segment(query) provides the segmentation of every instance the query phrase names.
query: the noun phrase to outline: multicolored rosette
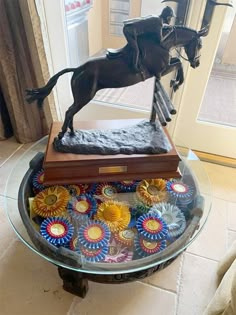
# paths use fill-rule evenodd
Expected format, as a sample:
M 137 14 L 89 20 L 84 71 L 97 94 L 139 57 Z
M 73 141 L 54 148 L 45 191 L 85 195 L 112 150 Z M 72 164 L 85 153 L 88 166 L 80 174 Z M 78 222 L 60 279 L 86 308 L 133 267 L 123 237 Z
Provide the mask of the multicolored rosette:
M 134 206 L 130 208 L 131 215 L 131 219 L 128 227 L 131 228 L 136 226 L 136 222 L 139 216 L 143 215 L 143 214 L 148 212 L 150 210 L 150 206 L 148 206 L 137 200 L 136 200 Z M 135 197 L 133 198 L 136 199 Z
M 166 183 L 166 188 L 172 200 L 178 205 L 186 206 L 191 203 L 194 197 L 194 188 L 191 186 L 186 184 L 181 181 L 175 180 L 171 180 Z
M 101 199 L 105 201 L 106 200 L 111 200 L 117 197 L 117 190 L 114 186 L 107 183 L 101 183 L 97 186 L 95 194 L 101 198 Z
M 40 216 L 45 218 L 49 217 L 53 217 L 62 215 L 66 210 L 66 207 L 68 203 L 70 196 L 68 191 L 65 187 L 61 186 L 53 186 L 48 188 L 47 188 L 37 194 L 34 199 L 32 203 L 32 208 L 34 212 Z
M 82 246 L 87 249 L 92 250 L 96 250 L 108 245 L 109 239 L 110 241 L 110 236 L 111 234 L 108 226 L 103 222 L 96 221 L 92 221 L 83 225 L 79 228 L 78 235 L 78 239 L 77 244 Z
M 128 205 L 122 202 L 120 202 L 111 200 L 101 203 L 99 206 L 97 212 L 95 216 L 96 219 L 104 222 L 108 225 L 111 231 L 115 233 L 127 228 L 129 224 L 131 217 L 131 216 Z
M 105 258 L 105 262 L 110 263 L 119 263 L 131 261 L 133 257 L 133 250 L 132 252 L 129 248 L 122 246 L 113 239 L 112 240 L 109 244 L 108 251 L 108 252 Z
M 149 213 L 156 213 L 161 216 L 166 223 L 169 231 L 169 239 L 173 239 L 181 235 L 185 231 L 186 227 L 186 222 L 185 217 L 182 211 L 176 206 L 169 203 L 160 203 L 155 205 L 151 208 Z
M 134 242 L 134 239 L 137 233 L 137 230 L 135 229 L 126 229 L 114 234 L 114 237 L 116 241 L 128 247 L 132 247 Z
M 138 217 L 139 216 L 143 214 L 148 212 L 150 210 L 151 206 L 150 206 L 146 204 L 145 204 L 139 200 L 138 200 L 136 195 L 135 194 L 133 198 L 134 202 L 131 210 L 132 215 L 134 215 Z
M 73 185 L 67 185 L 66 187 L 70 194 L 70 195 L 74 197 L 77 196 L 85 194 L 85 189 L 83 185 L 81 184 L 75 184 L 77 185 L 71 184 Z
M 114 183 L 114 185 L 117 189 L 118 192 L 127 193 L 131 192 L 135 192 L 137 186 L 140 181 L 134 180 L 122 180 L 124 181 L 119 181 Z
M 70 222 L 66 219 L 62 217 L 51 217 L 53 218 L 48 218 L 43 221 L 40 228 L 40 233 L 47 241 L 56 246 L 63 245 L 69 243 L 72 238 L 74 230 L 74 228 Z
M 86 194 L 90 194 L 91 195 L 95 194 L 98 184 L 96 183 L 85 183 L 87 184 L 83 184 L 85 191 Z
M 72 251 L 75 251 L 77 247 L 78 238 L 76 237 L 74 238 L 73 238 L 70 240 L 69 247 Z
M 148 213 L 139 217 L 136 223 L 136 226 L 139 234 L 146 239 L 152 242 L 153 241 L 164 239 L 168 236 L 168 227 L 166 223 L 161 217 L 158 213 Z
M 166 181 L 163 179 L 146 179 L 148 180 L 144 180 L 139 183 L 136 189 L 136 192 L 138 199 L 148 206 L 151 206 L 156 203 L 166 201 L 168 200 L 168 195 L 166 189 Z
M 80 254 L 84 256 L 85 260 L 86 260 L 89 262 L 95 263 L 99 262 L 104 261 L 106 256 L 108 252 L 108 245 L 106 245 L 101 248 L 97 249 L 89 249 L 85 247 L 81 246 L 82 247 L 78 247 L 76 251 Z
M 32 224 L 37 231 L 41 230 L 40 229 L 41 224 L 42 222 L 42 218 L 40 217 L 33 211 L 32 207 L 33 199 L 35 198 L 30 197 L 29 199 L 28 197 L 29 209 L 30 210 L 29 213 L 30 219 Z M 41 223 L 39 220 L 37 219 L 41 219 Z
M 167 245 L 166 240 L 160 240 L 152 242 L 151 242 L 140 236 L 136 236 L 134 240 L 135 250 L 140 257 L 147 257 L 147 256 L 155 254 L 165 249 Z
M 86 215 L 90 218 L 93 216 L 97 209 L 97 203 L 95 198 L 88 194 L 83 194 L 85 195 L 76 196 L 69 201 L 67 206 L 68 212 L 72 217 L 76 219 L 80 219 L 81 215 Z
M 34 192 L 37 193 L 45 189 L 47 187 L 44 184 L 44 170 L 43 168 L 40 170 L 35 174 L 34 175 L 32 180 L 32 184 Z

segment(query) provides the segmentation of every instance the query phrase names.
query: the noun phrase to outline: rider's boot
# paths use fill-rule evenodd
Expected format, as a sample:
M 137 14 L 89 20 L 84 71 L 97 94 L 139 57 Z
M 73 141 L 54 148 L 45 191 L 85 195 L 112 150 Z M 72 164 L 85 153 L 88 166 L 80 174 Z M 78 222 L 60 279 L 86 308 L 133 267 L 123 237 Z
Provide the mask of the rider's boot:
M 135 72 L 140 72 L 139 63 L 139 53 L 138 48 L 135 47 L 134 52 L 133 61 L 132 65 L 133 63 L 133 68 Z

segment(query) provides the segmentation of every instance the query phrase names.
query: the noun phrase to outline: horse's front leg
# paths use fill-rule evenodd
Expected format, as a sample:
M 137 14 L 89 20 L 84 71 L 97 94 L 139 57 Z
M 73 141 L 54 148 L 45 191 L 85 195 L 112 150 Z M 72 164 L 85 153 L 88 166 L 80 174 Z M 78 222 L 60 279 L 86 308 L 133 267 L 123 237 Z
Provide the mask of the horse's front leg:
M 163 76 L 170 73 L 170 72 L 175 71 L 177 70 L 177 74 L 175 80 L 171 80 L 170 84 L 173 88 L 175 92 L 184 81 L 184 74 L 182 64 L 179 58 L 175 57 L 172 57 L 170 61 L 170 63 L 162 73 L 162 77 Z

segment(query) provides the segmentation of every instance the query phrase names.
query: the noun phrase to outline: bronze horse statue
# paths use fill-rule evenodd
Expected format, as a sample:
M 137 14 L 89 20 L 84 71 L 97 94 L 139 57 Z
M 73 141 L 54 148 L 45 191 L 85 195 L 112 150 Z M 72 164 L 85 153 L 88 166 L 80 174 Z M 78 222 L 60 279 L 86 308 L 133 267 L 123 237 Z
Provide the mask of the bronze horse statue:
M 74 115 L 93 99 L 97 91 L 106 88 L 117 88 L 129 86 L 152 77 L 156 77 L 158 79 L 176 69 L 177 73 L 176 79 L 171 81 L 175 91 L 184 81 L 182 65 L 180 59 L 176 57 L 170 57 L 170 49 L 177 47 L 184 47 L 184 49 L 191 67 L 195 68 L 199 66 L 200 50 L 202 46 L 201 41 L 201 37 L 207 35 L 207 30 L 203 29 L 198 32 L 192 29 L 181 26 L 175 26 L 173 27 L 167 26 L 162 30 L 169 33 L 165 40 L 161 45 L 156 39 L 155 34 L 144 34 L 139 36 L 138 41 L 141 53 L 141 58 L 143 72 L 135 72 L 131 64 L 132 60 L 132 49 L 129 44 L 122 48 L 116 51 L 108 51 L 106 56 L 104 56 L 92 59 L 77 68 L 67 68 L 59 72 L 52 77 L 44 87 L 36 89 L 27 90 L 27 101 L 30 103 L 36 100 L 39 106 L 41 107 L 45 98 L 49 95 L 60 76 L 68 72 L 73 72 L 71 84 L 74 102 L 67 110 L 61 131 L 57 137 L 62 138 L 69 127 L 72 136 L 74 134 L 73 121 Z

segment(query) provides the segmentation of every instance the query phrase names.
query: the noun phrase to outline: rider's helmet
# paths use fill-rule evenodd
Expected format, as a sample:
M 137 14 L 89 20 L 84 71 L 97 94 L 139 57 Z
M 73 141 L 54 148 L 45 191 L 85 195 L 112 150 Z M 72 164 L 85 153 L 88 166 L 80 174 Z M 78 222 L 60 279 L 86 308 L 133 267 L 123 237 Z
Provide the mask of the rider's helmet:
M 174 11 L 171 7 L 167 6 L 162 10 L 162 12 L 160 16 L 163 20 L 163 23 L 168 24 L 170 24 L 171 18 L 174 17 L 175 17 L 175 15 Z

